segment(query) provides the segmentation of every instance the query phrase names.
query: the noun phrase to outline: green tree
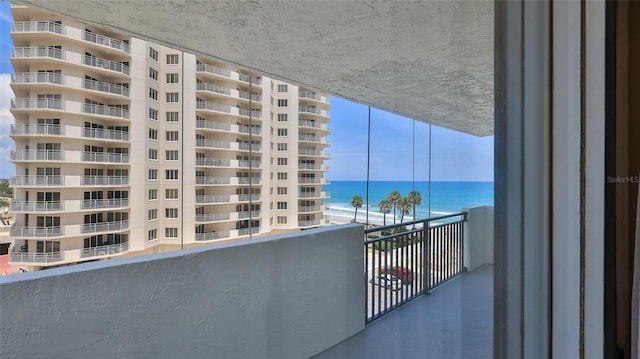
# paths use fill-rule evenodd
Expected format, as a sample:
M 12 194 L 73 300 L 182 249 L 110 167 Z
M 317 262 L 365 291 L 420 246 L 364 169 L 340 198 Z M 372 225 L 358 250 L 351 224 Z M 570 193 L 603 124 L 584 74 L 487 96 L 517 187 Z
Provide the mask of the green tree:
M 361 208 L 363 204 L 363 200 L 362 196 L 358 195 L 354 195 L 351 201 L 351 205 L 355 207 L 354 223 L 355 222 L 356 222 L 358 208 Z
M 401 216 L 400 223 L 402 223 L 404 219 L 404 215 L 410 213 L 410 211 L 412 207 L 412 205 L 408 198 L 403 198 L 397 203 L 397 208 L 400 212 Z
M 395 190 L 388 195 L 387 200 L 390 201 L 393 207 L 394 220 L 394 224 L 396 224 L 396 211 L 397 205 L 402 198 L 402 196 L 399 191 Z
M 413 213 L 413 219 L 415 222 L 416 218 L 416 206 L 417 206 L 421 205 L 423 198 L 420 192 L 415 190 L 413 190 L 408 194 L 407 198 L 412 205 Z
M 391 212 L 392 206 L 391 202 L 387 199 L 383 199 L 378 203 L 378 207 L 381 213 L 383 213 L 383 225 L 386 226 L 386 214 L 388 214 Z
M 13 190 L 10 186 L 8 180 L 1 180 L 0 183 L 0 197 L 6 197 L 13 198 Z

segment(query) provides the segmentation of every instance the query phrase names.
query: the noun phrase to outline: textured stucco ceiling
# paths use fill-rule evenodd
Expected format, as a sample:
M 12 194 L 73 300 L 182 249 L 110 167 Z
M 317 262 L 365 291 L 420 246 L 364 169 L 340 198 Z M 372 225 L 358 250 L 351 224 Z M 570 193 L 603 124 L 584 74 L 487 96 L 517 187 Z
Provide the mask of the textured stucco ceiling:
M 343 1 L 270 1 L 196 0 L 188 1 L 100 0 L 13 0 L 18 3 L 33 6 L 99 25 L 107 29 L 123 32 L 190 52 L 215 57 L 270 76 L 319 89 L 352 100 L 416 119 L 479 136 L 493 134 L 493 1 L 391 1 L 375 2 L 355 0 Z

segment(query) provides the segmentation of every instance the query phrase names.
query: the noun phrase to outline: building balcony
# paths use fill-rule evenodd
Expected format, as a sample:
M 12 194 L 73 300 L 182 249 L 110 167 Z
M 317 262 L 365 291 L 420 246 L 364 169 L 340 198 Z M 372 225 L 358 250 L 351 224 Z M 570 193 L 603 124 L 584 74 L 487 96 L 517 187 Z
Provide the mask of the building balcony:
M 120 209 L 129 207 L 129 200 L 126 198 L 121 198 L 117 199 L 103 199 L 83 200 L 81 208 L 84 210 L 109 209 Z
M 305 119 L 301 119 L 298 123 L 299 127 L 308 128 L 322 131 L 328 133 L 330 132 L 329 127 L 328 129 L 327 124 L 322 122 L 313 120 Z
M 74 126 L 68 126 L 48 124 L 16 124 L 11 126 L 11 137 L 26 136 L 32 137 L 37 136 L 49 137 L 47 136 L 62 136 L 72 138 L 78 138 L 81 136 L 85 138 L 98 139 L 102 141 L 116 141 L 125 142 L 129 140 L 129 133 L 124 131 Z
M 82 152 L 82 161 L 85 162 L 113 163 L 129 163 L 129 155 L 124 153 L 118 153 L 96 152 Z
M 26 212 L 57 212 L 64 211 L 65 207 L 64 202 L 58 201 L 12 201 L 10 205 L 10 210 L 15 213 Z
M 322 212 L 328 209 L 329 208 L 325 205 L 315 205 L 311 206 L 299 206 L 298 208 L 298 212 L 301 213 L 318 212 Z
M 10 237 L 15 239 L 20 238 L 57 238 L 63 236 L 65 232 L 64 227 L 61 226 L 43 227 L 19 226 L 13 225 L 10 230 Z
M 11 100 L 11 110 L 24 110 L 41 109 L 52 110 L 65 111 L 65 104 L 62 100 L 58 99 L 52 99 L 30 98 L 17 98 Z
M 261 197 L 260 194 L 255 194 L 251 195 L 247 194 L 242 194 L 240 195 L 196 195 L 196 204 L 212 204 L 229 203 L 244 202 L 255 201 L 259 201 Z
M 67 77 L 60 74 L 48 72 L 24 72 L 20 73 L 12 74 L 12 85 L 33 84 L 41 85 L 44 84 L 51 84 L 64 86 L 66 83 L 65 78 Z
M 10 152 L 10 160 L 15 162 L 30 161 L 64 161 L 65 157 L 65 151 L 55 150 L 39 150 L 21 149 Z
M 206 120 L 196 120 L 196 129 L 206 129 L 234 133 L 238 133 L 249 134 L 250 132 L 254 135 L 261 135 L 261 128 L 257 126 L 246 126 L 233 124 L 229 123 L 212 121 Z
M 325 103 L 327 102 L 327 97 L 321 95 L 315 92 L 299 92 L 299 98 L 303 99 L 307 99 Z
M 329 223 L 327 220 L 323 219 L 314 219 L 310 220 L 298 220 L 298 227 L 304 228 L 307 227 L 314 227 L 327 224 Z
M 56 22 L 52 21 L 17 21 L 12 24 L 11 33 L 28 33 L 47 32 L 56 34 L 65 35 L 66 31 L 66 26 Z
M 195 221 L 197 223 L 209 223 L 229 221 L 236 221 L 241 219 L 258 218 L 261 212 L 259 211 L 251 211 L 253 212 L 245 211 L 239 212 L 226 212 L 222 213 L 200 214 L 196 214 Z
M 188 305 L 179 308 L 179 318 L 216 318 L 215 322 L 181 327 L 172 339 L 181 344 L 162 347 L 163 357 L 194 356 L 213 347 L 218 357 L 233 358 L 241 351 L 247 358 L 263 358 L 268 351 L 280 358 L 443 358 L 492 357 L 493 308 L 492 257 L 482 257 L 493 244 L 493 237 L 471 229 L 474 216 L 471 210 L 467 218 L 446 223 L 417 221 L 415 230 L 410 222 L 397 225 L 408 229 L 392 235 L 362 240 L 383 228 L 364 231 L 361 224 L 332 226 L 166 253 L 90 263 L 80 267 L 54 269 L 6 279 L 0 285 L 3 306 L 14 309 L 5 313 L 0 329 L 11 337 L 4 339 L 19 345 L 14 351 L 59 356 L 77 349 L 77 342 L 61 340 L 68 335 L 89 337 L 111 323 L 120 323 L 123 336 L 132 336 L 139 332 L 130 310 L 135 307 L 139 316 L 153 318 L 153 325 L 144 325 L 148 335 L 159 336 L 176 322 L 176 304 L 188 299 Z M 24 321 L 25 317 L 32 318 L 45 348 L 34 347 L 31 336 L 21 340 L 9 329 Z M 112 356 L 118 353 L 121 337 L 107 336 L 90 348 L 93 356 Z M 196 233 L 196 242 L 232 238 L 258 228 Z M 68 308 L 84 307 L 72 317 L 59 316 L 59 312 L 39 309 L 60 306 L 60 297 Z M 114 305 L 104 312 L 104 301 L 87 301 L 83 294 L 88 292 L 105 293 Z M 48 294 L 27 302 L 23 298 L 46 286 Z M 159 348 L 155 341 L 136 348 L 146 351 Z M 161 299 L 132 294 L 139 293 L 164 293 Z M 377 280 L 381 276 L 391 277 L 396 272 L 393 285 Z M 487 226 L 489 218 L 482 218 L 479 229 Z M 166 280 L 158 280 L 171 275 L 170 291 Z M 274 340 L 273 328 L 281 329 Z M 246 346 L 246 338 L 251 338 L 252 345 Z M 195 343 L 192 338 L 207 338 Z M 69 252 L 63 250 L 65 262 Z M 226 273 L 214 277 L 210 273 Z
M 127 98 L 129 97 L 129 89 L 121 84 L 117 84 L 94 80 L 82 79 L 78 77 L 63 75 L 57 73 L 43 72 L 23 72 L 12 75 L 12 83 L 13 88 L 22 86 L 35 85 L 41 86 L 46 84 L 63 86 L 67 89 L 84 89 L 110 95 L 118 95 Z
M 314 157 L 329 157 L 327 153 L 325 151 L 314 149 L 302 149 L 302 148 L 298 150 L 298 152 L 299 156 Z
M 261 178 L 257 177 L 249 178 L 251 177 L 225 177 L 203 176 L 196 176 L 196 184 L 199 185 L 246 185 L 251 184 L 256 185 L 261 183 Z
M 328 171 L 330 170 L 329 166 L 322 164 L 298 163 L 298 167 L 300 170 L 311 171 Z
M 130 48 L 129 44 L 122 40 L 117 39 L 102 35 L 97 34 L 93 32 L 85 31 L 82 36 L 82 39 L 86 41 L 113 49 L 122 51 L 126 53 L 130 53 Z
M 301 198 L 330 198 L 330 192 L 322 191 L 318 191 L 316 192 L 299 192 L 298 197 Z
M 214 167 L 233 168 L 252 168 L 256 169 L 261 167 L 261 161 L 236 160 L 228 159 L 204 158 L 196 158 L 196 166 L 205 167 L 209 167 L 216 168 Z
M 203 139 L 196 139 L 196 147 L 218 149 L 222 149 L 236 151 L 261 151 L 261 146 L 258 144 L 254 144 L 250 146 L 248 143 L 244 143 L 228 141 L 221 140 Z
M 65 126 L 49 124 L 36 124 L 32 125 L 28 124 L 11 124 L 11 136 L 66 136 Z
M 15 251 L 10 251 L 9 256 L 9 260 L 10 264 L 19 265 L 29 265 L 42 266 L 53 265 L 108 258 L 126 253 L 129 249 L 128 242 L 125 243 L 86 248 L 67 250 L 57 252 L 43 253 Z
M 64 212 L 70 213 L 88 210 L 107 209 L 121 209 L 129 207 L 129 200 L 125 198 L 126 199 L 104 199 L 82 200 L 45 201 L 11 201 L 10 210 L 15 213 L 41 213 Z
M 59 175 L 53 175 L 49 176 L 45 175 L 24 175 L 20 176 L 14 176 L 10 178 L 10 185 L 13 187 L 46 187 L 91 187 L 95 186 L 100 187 L 121 187 L 129 185 L 129 177 L 125 176 L 87 176 L 67 175 L 63 176 Z
M 314 134 L 303 133 L 299 133 L 298 140 L 301 142 L 311 142 L 324 145 L 330 145 L 330 143 L 325 136 L 318 136 Z
M 300 105 L 299 108 L 299 112 L 301 113 L 312 114 L 325 117 L 329 117 L 329 113 L 325 110 L 320 108 L 320 107 L 304 105 Z
M 261 111 L 255 109 L 251 110 L 247 108 L 241 107 L 233 107 L 229 105 L 206 101 L 196 101 L 196 110 L 203 110 L 215 112 L 240 116 L 247 117 L 251 114 L 252 118 L 257 119 L 261 119 Z
M 11 49 L 11 59 L 29 59 L 46 58 L 65 61 L 66 57 L 66 51 L 57 48 L 51 47 L 20 47 Z
M 84 79 L 83 82 L 83 88 L 88 90 L 95 91 L 108 94 L 116 95 L 120 95 L 125 97 L 129 97 L 129 89 L 121 84 L 115 84 L 101 81 Z
M 82 136 L 86 138 L 114 141 L 129 141 L 129 133 L 124 131 L 119 130 L 105 129 L 94 128 L 82 127 Z
M 117 186 L 115 187 L 122 186 L 129 186 L 129 176 L 83 176 L 80 186 L 98 186 L 102 187 Z
M 94 233 L 111 232 L 115 232 L 127 230 L 129 227 L 129 220 L 123 220 L 121 221 L 103 222 L 97 223 L 93 223 L 83 224 L 81 230 L 82 234 Z
M 261 86 L 261 79 L 257 77 L 250 78 L 250 76 L 226 69 L 222 68 L 212 65 L 201 63 L 197 63 L 196 71 L 203 73 L 214 75 L 217 77 L 221 77 L 227 79 L 248 83 L 251 81 L 253 85 Z
M 89 114 L 104 116 L 109 117 L 116 117 L 125 119 L 129 119 L 129 111 L 125 109 L 119 107 L 113 106 L 108 106 L 92 104 L 83 104 L 82 112 Z
M 92 67 L 111 71 L 112 72 L 120 73 L 125 75 L 129 75 L 129 66 L 123 63 L 109 60 L 87 55 L 82 56 L 82 64 Z
M 21 176 L 14 176 L 10 178 L 10 185 L 13 187 L 64 187 L 64 177 L 57 175 L 48 176 L 42 175 L 23 175 Z
M 308 184 L 325 185 L 329 185 L 330 183 L 329 179 L 327 178 L 319 177 L 319 178 L 299 177 L 298 179 L 298 183 L 301 184 Z

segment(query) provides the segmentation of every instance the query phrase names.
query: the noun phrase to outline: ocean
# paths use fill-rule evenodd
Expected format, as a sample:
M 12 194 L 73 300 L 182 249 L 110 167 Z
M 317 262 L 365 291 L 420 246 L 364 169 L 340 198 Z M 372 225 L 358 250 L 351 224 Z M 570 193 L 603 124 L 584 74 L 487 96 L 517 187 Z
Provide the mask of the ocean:
M 494 182 L 431 182 L 431 196 L 429 196 L 429 183 L 425 181 L 414 182 L 408 181 L 370 181 L 369 186 L 369 220 L 383 222 L 383 214 L 379 212 L 378 203 L 394 190 L 399 191 L 404 198 L 414 189 L 420 192 L 423 198 L 422 204 L 416 208 L 416 219 L 421 219 L 460 212 L 461 208 L 467 208 L 494 204 Z M 329 218 L 333 216 L 353 218 L 355 210 L 351 203 L 352 197 L 357 194 L 362 196 L 365 203 L 358 211 L 357 221 L 364 222 L 366 217 L 366 181 L 332 181 L 330 185 L 325 186 L 325 191 L 329 191 L 331 198 L 325 200 L 325 204 L 330 208 L 325 213 Z M 388 225 L 393 223 L 393 212 L 386 216 Z M 405 221 L 413 219 L 413 212 L 405 216 Z M 431 214 L 429 217 L 429 205 L 431 210 Z M 401 215 L 397 214 L 398 222 Z

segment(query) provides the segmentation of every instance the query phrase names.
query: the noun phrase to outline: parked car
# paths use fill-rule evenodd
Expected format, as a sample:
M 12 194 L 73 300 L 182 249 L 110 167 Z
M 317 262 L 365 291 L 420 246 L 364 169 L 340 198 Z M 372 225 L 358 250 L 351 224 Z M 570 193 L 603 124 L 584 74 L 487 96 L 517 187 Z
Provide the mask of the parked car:
M 402 284 L 409 285 L 413 284 L 414 277 L 414 273 L 410 269 L 403 267 L 396 266 L 392 267 L 380 268 L 380 274 L 388 274 L 392 276 L 396 277 L 402 281 Z
M 384 274 L 373 277 L 369 282 L 373 284 L 393 291 L 397 291 L 401 289 L 402 285 L 402 281 L 398 278 L 394 276 L 388 274 Z

